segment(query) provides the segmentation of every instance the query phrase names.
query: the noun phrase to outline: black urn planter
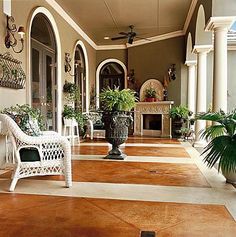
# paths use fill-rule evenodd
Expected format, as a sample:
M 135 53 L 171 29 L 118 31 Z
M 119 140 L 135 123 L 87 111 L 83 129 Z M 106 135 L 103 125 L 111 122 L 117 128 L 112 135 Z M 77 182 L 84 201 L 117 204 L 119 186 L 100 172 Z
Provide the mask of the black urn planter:
M 112 148 L 109 152 L 105 159 L 107 159 L 124 160 L 126 156 L 119 148 L 119 146 L 125 142 L 127 140 L 128 136 L 128 129 L 132 122 L 133 122 L 133 118 L 129 112 L 121 111 L 105 111 L 104 110 L 102 119 L 104 123 L 105 127 L 105 135 L 106 141 L 108 141 L 111 145 L 112 143 Z
M 181 128 L 182 128 L 185 121 L 183 120 L 185 119 L 179 118 L 178 119 L 176 118 L 172 120 L 172 124 L 173 138 L 180 138 L 181 136 Z

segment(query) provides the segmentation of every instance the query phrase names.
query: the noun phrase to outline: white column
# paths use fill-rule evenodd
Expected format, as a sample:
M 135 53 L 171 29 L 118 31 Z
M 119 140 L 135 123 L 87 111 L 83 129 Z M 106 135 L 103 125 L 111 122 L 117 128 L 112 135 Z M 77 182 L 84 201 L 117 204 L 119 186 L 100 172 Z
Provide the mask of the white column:
M 196 112 L 196 87 L 195 89 L 196 81 L 196 77 L 195 79 L 196 71 L 196 61 L 186 61 L 186 63 L 185 63 L 188 67 L 188 98 L 188 109 L 193 112 L 194 115 Z
M 194 52 L 197 53 L 197 82 L 196 103 L 196 113 L 206 112 L 206 107 L 207 107 L 206 103 L 207 93 L 207 53 L 213 48 L 209 45 L 200 45 L 194 47 Z M 206 121 L 198 120 L 196 121 L 195 130 L 196 137 L 195 140 L 195 144 L 201 144 L 205 142 L 200 140 L 200 131 L 206 127 Z
M 214 49 L 213 84 L 213 111 L 219 111 L 220 109 L 225 111 L 226 113 L 227 111 L 227 33 L 229 29 L 233 23 L 235 19 L 235 17 L 212 17 L 208 23 L 206 29 L 207 30 L 213 30 L 214 32 Z

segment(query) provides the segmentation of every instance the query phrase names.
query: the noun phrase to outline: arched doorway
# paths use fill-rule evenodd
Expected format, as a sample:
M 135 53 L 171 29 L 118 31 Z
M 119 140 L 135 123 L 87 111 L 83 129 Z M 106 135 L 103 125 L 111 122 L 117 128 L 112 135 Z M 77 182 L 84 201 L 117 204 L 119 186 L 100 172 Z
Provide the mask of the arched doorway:
M 100 63 L 97 69 L 96 74 L 96 107 L 98 110 L 99 106 L 99 95 L 102 90 L 103 89 L 108 87 L 109 86 L 111 88 L 118 87 L 118 85 L 120 89 L 123 89 L 127 87 L 127 70 L 125 64 L 120 61 L 116 59 L 107 59 Z
M 76 66 L 74 68 L 74 81 L 80 90 L 80 96 L 79 101 L 77 101 L 75 102 L 75 106 L 76 108 L 81 110 L 81 112 L 85 112 L 86 110 L 86 92 L 87 88 L 86 73 L 86 65 L 84 53 L 82 48 L 80 44 L 76 45 L 74 57 L 74 62 Z
M 57 108 L 58 104 L 57 91 L 58 85 L 57 87 L 56 72 L 57 47 L 55 37 L 52 26 L 45 14 L 39 13 L 34 16 L 32 23 L 31 32 L 31 96 L 31 103 L 32 107 L 40 109 L 43 116 L 46 127 L 49 130 L 58 130 L 57 124 Z
M 113 88 L 119 87 L 120 90 L 124 89 L 125 84 L 124 83 L 124 71 L 121 65 L 115 62 L 110 62 L 106 64 L 101 68 L 99 78 L 99 84 L 100 92 L 99 90 L 100 94 L 102 90 L 108 88 L 115 89 Z

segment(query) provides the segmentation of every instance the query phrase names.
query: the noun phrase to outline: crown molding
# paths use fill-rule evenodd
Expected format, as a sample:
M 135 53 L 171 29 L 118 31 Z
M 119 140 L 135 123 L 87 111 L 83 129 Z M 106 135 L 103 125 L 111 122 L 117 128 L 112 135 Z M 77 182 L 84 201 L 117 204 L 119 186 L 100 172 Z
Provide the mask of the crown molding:
M 124 44 L 122 45 L 98 45 L 96 49 L 99 50 L 115 50 L 118 49 L 116 50 L 121 49 L 125 49 L 128 47 Z
M 187 16 L 185 22 L 183 30 L 184 34 L 186 34 L 188 28 L 193 15 L 195 9 L 197 4 L 198 0 L 192 0 Z
M 155 42 L 164 40 L 177 37 L 182 36 L 184 36 L 184 34 L 182 30 L 178 30 L 180 31 L 177 31 L 161 35 L 147 38 L 148 39 L 151 41 L 144 40 L 140 40 L 136 41 L 131 45 L 127 44 L 127 48 L 135 47 L 140 45 L 149 44 Z
M 77 24 L 66 12 L 55 0 L 45 0 L 62 18 L 64 18 L 65 22 L 66 20 L 68 24 L 87 41 L 94 49 L 97 49 L 97 46 L 95 42 L 80 28 Z
M 218 28 L 225 28 L 226 30 L 230 29 L 236 19 L 236 17 L 234 16 L 223 16 L 219 17 L 221 16 L 217 17 L 211 17 L 207 23 L 205 29 L 205 31 L 211 31 Z

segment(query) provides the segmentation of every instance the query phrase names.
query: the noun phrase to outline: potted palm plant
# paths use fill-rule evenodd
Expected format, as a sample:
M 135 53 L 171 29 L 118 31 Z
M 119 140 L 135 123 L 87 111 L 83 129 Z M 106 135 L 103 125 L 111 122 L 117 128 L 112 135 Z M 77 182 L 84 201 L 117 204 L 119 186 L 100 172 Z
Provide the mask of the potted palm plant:
M 119 88 L 111 89 L 109 88 L 105 90 L 100 94 L 101 105 L 102 103 L 103 115 L 102 119 L 105 126 L 105 137 L 108 142 L 112 144 L 112 150 L 108 152 L 110 153 L 104 158 L 109 159 L 114 159 L 123 160 L 126 156 L 118 147 L 127 140 L 128 136 L 128 128 L 131 124 L 133 120 L 130 112 L 129 111 L 134 108 L 136 100 L 135 92 L 129 89 L 124 89 L 120 91 Z
M 236 109 L 230 113 L 226 113 L 222 111 L 216 112 L 209 112 L 197 115 L 196 119 L 210 121 L 214 123 L 202 132 L 201 136 L 206 139 L 210 141 L 204 149 L 202 155 L 206 155 L 205 156 L 204 160 L 211 169 L 219 160 L 218 170 L 221 170 L 226 179 L 227 182 L 232 183 L 236 183 Z

